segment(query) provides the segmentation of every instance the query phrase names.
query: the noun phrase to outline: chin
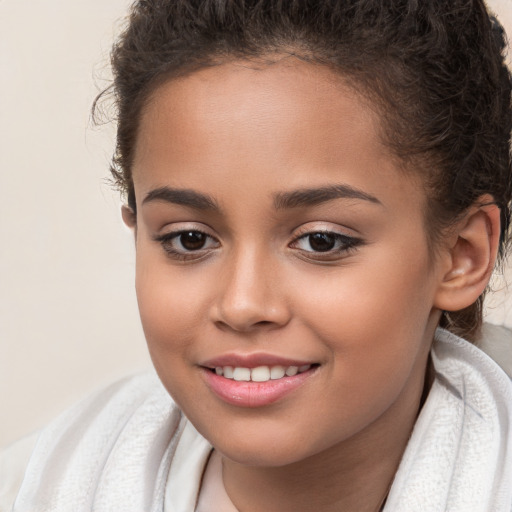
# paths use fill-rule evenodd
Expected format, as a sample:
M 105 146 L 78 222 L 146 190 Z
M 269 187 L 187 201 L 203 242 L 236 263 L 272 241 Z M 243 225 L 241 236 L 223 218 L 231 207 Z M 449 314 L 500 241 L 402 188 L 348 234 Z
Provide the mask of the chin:
M 237 429 L 233 431 L 226 429 L 222 429 L 222 435 L 218 435 L 219 429 L 214 432 L 210 429 L 200 432 L 223 456 L 241 465 L 261 467 L 280 467 L 296 463 L 309 457 L 323 450 L 324 446 L 315 446 L 311 444 L 311 439 L 303 439 L 283 429 L 276 431 L 272 429 L 266 429 L 261 426 L 253 429 Z
M 303 460 L 308 457 L 292 448 L 282 447 L 278 450 L 271 448 L 264 448 L 260 446 L 254 446 L 236 447 L 230 446 L 225 448 L 223 447 L 216 448 L 223 456 L 241 465 L 256 467 L 281 467 L 293 464 Z

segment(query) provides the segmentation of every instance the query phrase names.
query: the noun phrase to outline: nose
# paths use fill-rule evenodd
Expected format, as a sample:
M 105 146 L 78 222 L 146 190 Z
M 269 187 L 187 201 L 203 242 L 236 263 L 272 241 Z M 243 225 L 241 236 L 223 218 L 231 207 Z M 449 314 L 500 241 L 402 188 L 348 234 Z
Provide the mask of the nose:
M 278 263 L 254 250 L 244 250 L 233 256 L 225 265 L 223 271 L 219 275 L 219 284 L 215 303 L 213 307 L 213 320 L 219 328 L 240 332 L 250 332 L 261 329 L 271 329 L 281 327 L 287 324 L 290 319 L 290 311 L 285 297 L 283 283 L 279 276 Z

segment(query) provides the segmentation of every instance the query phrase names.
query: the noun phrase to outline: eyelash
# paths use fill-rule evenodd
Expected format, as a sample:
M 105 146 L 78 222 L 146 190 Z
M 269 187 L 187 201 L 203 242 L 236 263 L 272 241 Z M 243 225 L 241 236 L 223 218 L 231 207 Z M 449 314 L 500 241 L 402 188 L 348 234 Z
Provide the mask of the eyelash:
M 327 261 L 337 259 L 343 254 L 346 256 L 363 244 L 363 240 L 359 238 L 350 236 L 333 231 L 325 230 L 311 230 L 298 235 L 288 246 L 302 252 L 304 258 L 320 261 Z M 205 245 L 208 245 L 208 241 L 214 241 L 215 245 L 213 248 L 217 248 L 220 244 L 214 237 L 198 229 L 186 229 L 153 236 L 153 240 L 161 244 L 164 250 L 170 258 L 180 261 L 198 260 L 205 256 L 212 247 L 201 247 L 196 250 L 176 249 L 172 244 L 182 236 L 186 234 L 192 234 L 206 237 Z M 311 237 L 317 235 L 321 235 L 325 237 L 330 237 L 336 246 L 324 251 L 318 250 L 308 250 L 297 247 L 300 242 L 309 239 L 309 244 L 311 248 Z
M 206 248 L 202 247 L 197 250 L 180 250 L 173 247 L 172 244 L 174 240 L 179 240 L 180 237 L 186 234 L 193 234 L 205 236 L 209 240 L 214 240 L 218 245 L 218 241 L 213 237 L 207 233 L 198 229 L 184 229 L 182 230 L 167 233 L 153 237 L 153 240 L 160 243 L 168 256 L 175 260 L 182 261 L 194 260 L 202 258 L 206 253 L 209 247 Z
M 318 235 L 331 238 L 335 246 L 335 247 L 322 251 L 308 250 L 296 248 L 301 251 L 305 258 L 323 261 L 328 261 L 337 259 L 347 256 L 357 249 L 359 246 L 363 245 L 363 240 L 359 238 L 339 233 L 335 231 L 325 230 L 319 229 L 321 230 L 310 230 L 298 236 L 290 245 L 290 247 L 296 247 L 300 242 L 305 240 L 309 242 L 311 248 L 311 237 Z

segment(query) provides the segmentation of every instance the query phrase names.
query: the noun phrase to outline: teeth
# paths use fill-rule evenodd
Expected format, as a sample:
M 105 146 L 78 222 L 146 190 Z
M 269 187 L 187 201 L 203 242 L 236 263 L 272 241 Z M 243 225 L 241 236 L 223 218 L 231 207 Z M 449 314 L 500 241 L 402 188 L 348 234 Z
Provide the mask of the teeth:
M 279 379 L 285 376 L 286 370 L 286 368 L 282 366 L 275 366 L 271 368 L 270 373 L 270 378 L 274 380 Z
M 237 368 L 234 368 L 233 377 L 235 381 L 250 381 L 251 379 L 251 370 L 248 368 L 235 367 Z
M 254 368 L 234 367 L 228 366 L 215 368 L 215 373 L 220 376 L 237 381 L 268 382 L 266 381 L 280 379 L 286 376 L 290 377 L 309 370 L 312 366 L 308 364 L 299 367 L 295 366 L 284 367 L 279 365 L 270 367 L 268 366 L 261 366 Z
M 293 376 L 297 374 L 298 372 L 298 367 L 296 366 L 291 366 L 287 368 L 286 372 L 285 372 L 287 376 Z
M 254 368 L 251 371 L 251 380 L 255 382 L 265 382 L 269 380 L 270 380 L 270 370 L 268 366 L 262 366 Z

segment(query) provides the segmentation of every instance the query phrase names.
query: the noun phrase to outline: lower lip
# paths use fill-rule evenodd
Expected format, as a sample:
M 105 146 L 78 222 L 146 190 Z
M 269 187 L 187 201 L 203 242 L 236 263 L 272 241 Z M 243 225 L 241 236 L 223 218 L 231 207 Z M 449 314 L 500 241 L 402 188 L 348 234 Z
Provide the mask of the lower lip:
M 237 381 L 225 378 L 207 369 L 203 368 L 202 374 L 210 389 L 220 398 L 227 403 L 241 407 L 255 408 L 271 404 L 283 398 L 304 384 L 305 381 L 314 374 L 317 367 L 314 367 L 309 370 L 291 377 L 284 377 L 280 379 L 271 380 L 264 382 L 242 381 Z

